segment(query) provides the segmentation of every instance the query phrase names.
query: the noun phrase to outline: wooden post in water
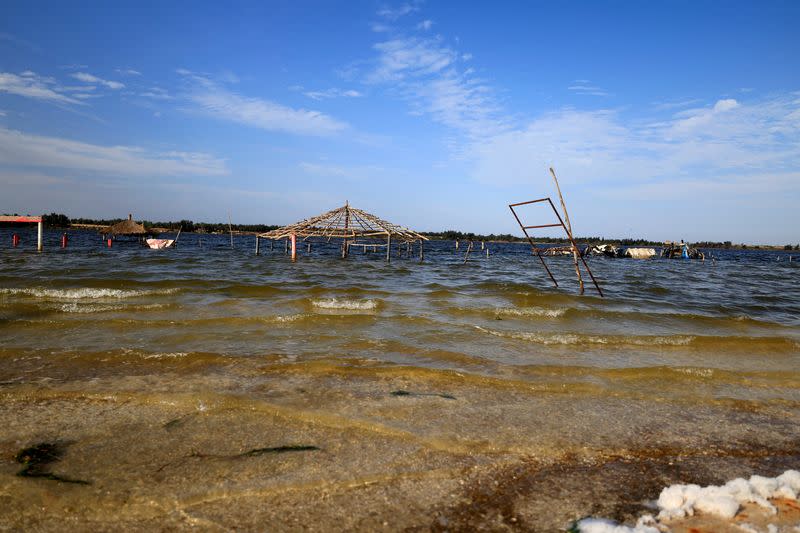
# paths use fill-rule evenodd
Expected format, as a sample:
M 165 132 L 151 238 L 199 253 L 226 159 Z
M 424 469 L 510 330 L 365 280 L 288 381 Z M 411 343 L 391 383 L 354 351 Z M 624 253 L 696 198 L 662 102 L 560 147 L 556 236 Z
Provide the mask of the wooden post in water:
M 260 240 L 258 235 L 256 235 L 255 242 L 255 255 L 258 256 L 260 255 L 259 244 L 260 244 Z
M 579 253 L 574 241 L 574 237 L 572 231 L 570 221 L 566 207 L 554 169 L 550 166 L 549 170 L 555 182 L 564 214 L 564 220 L 568 235 L 572 244 L 573 260 L 580 289 L 580 295 L 584 294 L 584 286 L 578 262 L 579 257 Z
M 270 251 L 273 251 L 274 249 L 274 239 L 270 239 Z
M 309 253 L 310 255 L 311 249 L 311 244 L 310 241 L 307 245 L 307 253 Z
M 234 248 L 234 244 L 233 237 L 232 229 L 231 216 L 229 211 L 229 230 L 230 234 L 231 248 Z
M 288 255 L 289 251 L 289 239 L 285 240 L 285 255 Z
M 37 245 L 37 251 L 41 252 L 43 249 L 43 221 L 41 218 L 38 223 L 38 227 L 37 234 L 38 232 Z
M 290 239 L 291 237 L 291 258 L 292 262 L 295 262 L 297 258 L 296 236 L 293 232 L 292 232 Z
M 420 262 L 421 264 L 424 260 L 424 254 L 423 241 L 421 238 L 419 241 L 420 250 L 419 248 L 419 254 Z
M 459 241 L 457 240 L 455 240 L 455 250 L 458 250 L 459 248 Z
M 387 245 L 386 262 L 388 263 L 390 262 L 391 250 L 391 232 L 387 233 Z

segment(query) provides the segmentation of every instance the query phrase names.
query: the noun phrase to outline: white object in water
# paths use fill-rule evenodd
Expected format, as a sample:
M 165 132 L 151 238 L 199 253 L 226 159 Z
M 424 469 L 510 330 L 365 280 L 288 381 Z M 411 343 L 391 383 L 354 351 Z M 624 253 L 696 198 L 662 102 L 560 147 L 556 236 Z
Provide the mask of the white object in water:
M 152 249 L 163 249 L 168 248 L 174 245 L 175 241 L 174 239 L 146 239 L 147 245 Z

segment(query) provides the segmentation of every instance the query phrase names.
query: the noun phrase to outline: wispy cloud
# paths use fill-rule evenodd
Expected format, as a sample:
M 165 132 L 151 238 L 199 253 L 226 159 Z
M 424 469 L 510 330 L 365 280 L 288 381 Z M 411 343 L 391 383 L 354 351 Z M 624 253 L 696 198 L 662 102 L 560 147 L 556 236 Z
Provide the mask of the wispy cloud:
M 315 100 L 321 100 L 335 98 L 356 98 L 364 96 L 361 92 L 352 89 L 346 90 L 335 88 L 330 88 L 330 89 L 318 91 L 303 91 L 304 95 Z
M 300 109 L 294 109 L 266 99 L 245 96 L 229 90 L 205 77 L 183 70 L 183 73 L 192 84 L 187 97 L 200 112 L 224 120 L 270 131 L 282 131 L 295 134 L 318 136 L 329 136 L 340 132 L 348 128 L 347 124 L 319 111 Z
M 175 98 L 166 90 L 162 88 L 158 87 L 151 87 L 150 89 L 138 94 L 138 96 L 149 98 L 155 100 L 171 100 Z
M 434 120 L 472 138 L 477 138 L 498 133 L 507 127 L 505 119 L 500 115 L 500 107 L 495 100 L 493 90 L 485 81 L 475 77 L 471 69 L 464 69 L 459 62 L 464 60 L 459 52 L 444 43 L 441 38 L 408 37 L 399 37 L 375 44 L 372 48 L 378 53 L 372 70 L 366 74 L 365 82 L 371 84 L 387 84 L 397 89 L 410 104 L 413 113 L 430 116 Z
M 86 83 L 103 85 L 113 90 L 118 90 L 123 88 L 126 86 L 122 83 L 117 81 L 107 80 L 98 77 L 91 74 L 82 72 L 81 72 L 71 74 L 72 77 L 78 80 Z
M 419 11 L 419 2 L 414 2 L 412 3 L 404 3 L 396 7 L 384 6 L 377 12 L 378 16 L 391 20 L 395 20 L 412 13 Z
M 425 31 L 429 31 L 432 27 L 433 25 L 433 21 L 426 19 L 417 24 L 416 28 L 419 30 Z
M 472 146 L 474 177 L 482 182 L 511 184 L 528 182 L 553 163 L 575 182 L 603 184 L 604 190 L 641 190 L 643 197 L 656 189 L 669 198 L 682 192 L 684 182 L 697 189 L 777 191 L 797 184 L 793 177 L 800 174 L 800 102 L 796 95 L 786 94 L 748 103 L 723 98 L 707 106 L 676 112 L 666 119 L 651 122 L 627 119 L 616 110 L 588 111 L 565 109 L 545 114 L 522 127 L 514 129 Z
M 575 80 L 572 85 L 568 86 L 567 89 L 572 92 L 579 95 L 600 96 L 609 96 L 610 94 L 608 91 L 598 86 L 593 84 L 588 80 Z
M 131 69 L 127 68 L 129 69 L 115 69 L 115 71 L 119 74 L 126 76 L 142 76 L 141 72 L 137 71 L 138 70 Z
M 0 72 L 0 92 L 5 92 L 11 94 L 44 101 L 61 104 L 80 104 L 79 101 L 67 95 L 63 94 L 62 90 L 52 78 L 42 77 L 30 71 L 26 71 L 18 75 L 6 72 Z
M 0 127 L 0 164 L 34 168 L 49 167 L 125 176 L 215 176 L 228 174 L 225 162 L 208 154 L 176 151 L 156 152 L 133 146 L 106 146 L 81 142 L 55 137 L 35 135 Z

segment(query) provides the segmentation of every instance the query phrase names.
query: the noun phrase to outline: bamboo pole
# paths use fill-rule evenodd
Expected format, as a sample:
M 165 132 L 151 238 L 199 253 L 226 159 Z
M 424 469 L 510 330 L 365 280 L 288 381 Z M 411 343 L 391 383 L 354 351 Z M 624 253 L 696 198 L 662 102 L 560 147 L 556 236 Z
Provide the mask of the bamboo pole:
M 387 243 L 386 262 L 388 263 L 390 262 L 391 250 L 391 233 L 387 233 Z
M 260 255 L 259 244 L 260 244 L 260 240 L 258 235 L 256 235 L 255 240 L 255 255 L 258 256 Z
M 40 219 L 37 225 L 37 251 L 41 252 L 43 249 L 43 221 Z
M 291 240 L 291 258 L 292 262 L 296 262 L 297 256 L 296 235 L 293 233 L 290 238 Z
M 564 214 L 565 224 L 572 246 L 574 266 L 579 284 L 580 290 L 580 294 L 584 294 L 585 290 L 578 262 L 579 256 L 579 252 L 575 244 L 570 221 L 564 199 L 560 189 L 560 186 L 553 168 L 551 166 L 549 169 L 555 183 Z
M 231 216 L 229 211 L 229 230 L 230 234 L 231 248 L 234 248 L 234 244 L 233 237 L 232 229 Z

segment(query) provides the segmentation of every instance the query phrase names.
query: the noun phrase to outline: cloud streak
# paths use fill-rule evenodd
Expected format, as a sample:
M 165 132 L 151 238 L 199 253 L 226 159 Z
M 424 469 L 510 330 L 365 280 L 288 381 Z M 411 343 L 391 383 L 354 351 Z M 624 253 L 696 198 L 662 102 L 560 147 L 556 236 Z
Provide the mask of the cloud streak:
M 200 112 L 212 117 L 269 131 L 280 131 L 299 135 L 322 136 L 331 136 L 350 128 L 347 124 L 319 111 L 293 108 L 265 99 L 245 96 L 229 90 L 206 78 L 184 71 L 182 72 L 193 84 L 188 94 L 188 98 Z
M 76 141 L 55 137 L 35 135 L 0 127 L 0 164 L 18 167 L 48 167 L 124 176 L 217 176 L 229 174 L 224 161 L 203 153 L 173 151 L 169 152 L 155 152 L 132 146 L 106 146 Z
M 115 81 L 103 79 L 88 73 L 80 72 L 71 74 L 72 77 L 78 80 L 86 83 L 102 85 L 110 89 L 114 90 L 118 90 L 123 88 L 126 86 L 123 83 Z
M 81 102 L 63 93 L 61 88 L 57 85 L 53 79 L 40 76 L 30 71 L 26 71 L 18 75 L 6 72 L 0 72 L 0 92 L 4 92 L 10 94 L 57 104 L 80 104 Z

